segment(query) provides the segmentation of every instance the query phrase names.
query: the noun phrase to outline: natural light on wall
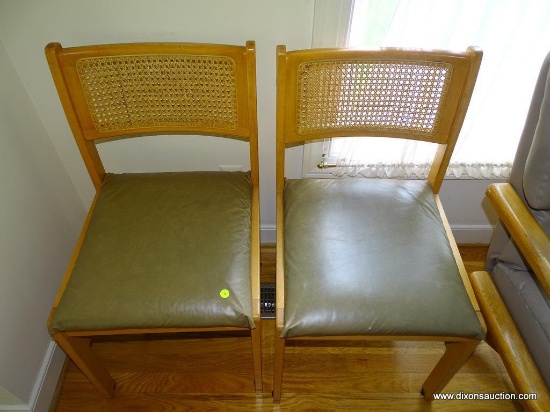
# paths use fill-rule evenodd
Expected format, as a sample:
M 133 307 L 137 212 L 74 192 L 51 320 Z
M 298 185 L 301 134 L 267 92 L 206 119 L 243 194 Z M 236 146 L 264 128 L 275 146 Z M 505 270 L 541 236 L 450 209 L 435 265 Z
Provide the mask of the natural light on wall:
M 541 63 L 550 48 L 550 0 L 354 0 L 347 46 L 355 48 L 397 47 L 465 51 L 468 46 L 479 46 L 485 53 L 469 110 L 448 171 L 448 176 L 477 178 L 508 177 Z M 357 138 L 340 138 L 325 142 L 324 161 L 340 166 L 328 169 L 335 175 L 378 177 L 425 177 L 426 167 L 435 149 L 430 143 L 402 143 L 399 139 Z

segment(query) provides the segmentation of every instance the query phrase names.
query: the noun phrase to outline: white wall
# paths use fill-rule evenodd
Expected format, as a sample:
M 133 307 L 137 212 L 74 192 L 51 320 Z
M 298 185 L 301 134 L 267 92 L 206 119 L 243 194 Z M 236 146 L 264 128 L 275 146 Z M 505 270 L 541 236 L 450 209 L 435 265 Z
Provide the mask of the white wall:
M 56 356 L 57 366 L 49 364 L 55 350 L 46 329 L 46 321 L 76 238 L 85 210 L 23 86 L 0 40 L 0 229 L 0 386 L 4 388 L 2 402 L 19 403 L 16 398 L 10 397 L 6 390 L 21 400 L 24 405 L 34 406 L 40 394 L 44 369 L 50 367 L 50 371 L 59 367 L 63 359 Z
M 311 47 L 314 0 L 268 0 L 159 0 L 155 1 L 131 0 L 99 0 L 89 1 L 57 0 L 1 0 L 0 5 L 0 36 L 17 71 L 22 78 L 49 136 L 65 165 L 85 205 L 90 205 L 93 194 L 93 189 L 67 125 L 47 67 L 43 49 L 48 42 L 57 41 L 66 46 L 106 43 L 146 41 L 174 41 L 245 44 L 246 40 L 255 40 L 257 49 L 258 111 L 261 188 L 262 226 L 275 227 L 275 176 L 275 49 L 277 44 L 285 44 L 291 49 Z M 131 169 L 143 168 L 141 161 L 145 153 L 149 153 L 151 138 L 145 138 L 134 142 L 129 154 L 121 159 L 120 145 L 105 145 L 99 149 L 108 156 L 107 166 L 114 171 L 130 164 Z M 169 159 L 146 165 L 172 169 L 188 160 L 192 168 L 205 161 L 204 156 L 186 156 L 187 151 L 182 146 L 188 140 L 163 137 Z M 207 164 L 210 168 L 229 163 L 229 154 L 238 151 L 239 142 L 229 141 L 223 149 L 215 152 L 216 157 Z M 207 143 L 202 145 L 203 150 L 211 145 Z M 201 144 L 194 142 L 194 150 Z M 238 160 L 229 164 L 243 164 Z

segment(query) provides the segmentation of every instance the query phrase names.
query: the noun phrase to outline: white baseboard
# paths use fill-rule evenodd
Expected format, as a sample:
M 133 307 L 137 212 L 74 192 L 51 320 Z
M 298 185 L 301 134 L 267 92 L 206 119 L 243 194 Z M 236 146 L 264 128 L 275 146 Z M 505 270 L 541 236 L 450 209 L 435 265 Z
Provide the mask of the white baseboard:
M 491 238 L 494 228 L 492 225 L 451 225 L 451 228 L 456 241 L 459 244 L 488 244 Z M 261 244 L 276 244 L 276 225 L 262 225 L 261 230 Z
M 272 224 L 267 224 L 265 225 L 261 225 L 260 232 L 261 243 L 264 244 L 275 244 L 276 242 L 276 225 Z
M 0 411 L 5 412 L 19 412 L 24 411 L 29 412 L 33 412 L 28 405 L 0 405 Z
M 32 409 L 33 412 L 48 412 L 54 395 L 66 357 L 65 353 L 62 350 L 56 343 L 51 341 L 38 378 L 33 391 L 29 405 Z
M 451 225 L 451 229 L 454 237 L 457 244 L 489 244 L 494 228 L 492 225 Z
M 26 405 L 0 405 L 0 411 L 5 412 L 19 412 L 23 411 L 32 412 L 48 412 L 56 389 L 63 366 L 66 357 L 63 351 L 52 341 L 49 345 L 40 370 L 28 404 Z

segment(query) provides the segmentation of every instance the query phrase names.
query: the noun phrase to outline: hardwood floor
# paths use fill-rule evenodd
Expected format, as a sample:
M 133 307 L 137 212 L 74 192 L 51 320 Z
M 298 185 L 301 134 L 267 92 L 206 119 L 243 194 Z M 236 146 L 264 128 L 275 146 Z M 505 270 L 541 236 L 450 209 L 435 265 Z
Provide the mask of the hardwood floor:
M 254 394 L 252 363 L 248 338 L 213 336 L 207 339 L 196 339 L 196 336 L 157 340 L 145 336 L 139 341 L 120 340 L 94 343 L 94 350 L 105 363 L 117 383 L 115 395 L 111 400 L 103 398 L 72 363 L 68 363 L 66 375 L 60 386 L 57 405 L 52 406 L 52 411 L 140 411 L 155 412 L 192 410 L 197 411 L 288 411 L 381 410 L 390 411 L 512 411 L 523 410 L 517 402 L 502 400 L 485 401 L 441 400 L 428 403 L 420 397 L 419 388 L 443 352 L 443 344 L 406 342 L 367 342 L 327 343 L 311 342 L 295 344 L 286 348 L 282 403 L 274 406 L 271 399 L 274 328 L 274 320 L 263 320 L 262 329 L 263 344 L 264 394 Z M 483 342 L 471 358 L 445 389 L 445 393 L 510 393 L 514 391 L 500 358 Z M 486 248 L 464 246 L 459 249 L 469 272 L 482 269 Z M 274 248 L 266 245 L 262 250 L 262 281 L 273 281 L 275 271 Z

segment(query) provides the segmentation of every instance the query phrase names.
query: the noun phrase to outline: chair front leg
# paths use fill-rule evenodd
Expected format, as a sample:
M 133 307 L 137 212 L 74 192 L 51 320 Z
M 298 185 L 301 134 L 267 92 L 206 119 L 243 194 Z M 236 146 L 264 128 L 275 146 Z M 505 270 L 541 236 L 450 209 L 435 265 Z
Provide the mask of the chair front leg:
M 273 388 L 273 402 L 278 404 L 281 400 L 282 382 L 284 359 L 285 347 L 286 343 L 286 339 L 280 337 L 280 333 L 276 333 L 275 340 L 275 352 L 274 365 Z
M 255 319 L 255 329 L 251 329 L 251 333 L 252 349 L 254 369 L 255 389 L 256 393 L 263 393 L 262 372 L 261 333 L 261 323 L 259 319 Z
M 447 384 L 450 380 L 469 358 L 473 353 L 481 340 L 473 339 L 472 340 L 461 342 L 445 342 L 446 350 L 442 357 L 436 365 L 424 383 L 421 392 L 426 400 L 433 400 L 434 393 L 439 393 Z
M 95 355 L 91 349 L 90 338 L 72 337 L 62 332 L 57 332 L 52 337 L 56 342 L 89 380 L 105 397 L 112 397 L 114 393 L 115 383 L 108 371 Z

